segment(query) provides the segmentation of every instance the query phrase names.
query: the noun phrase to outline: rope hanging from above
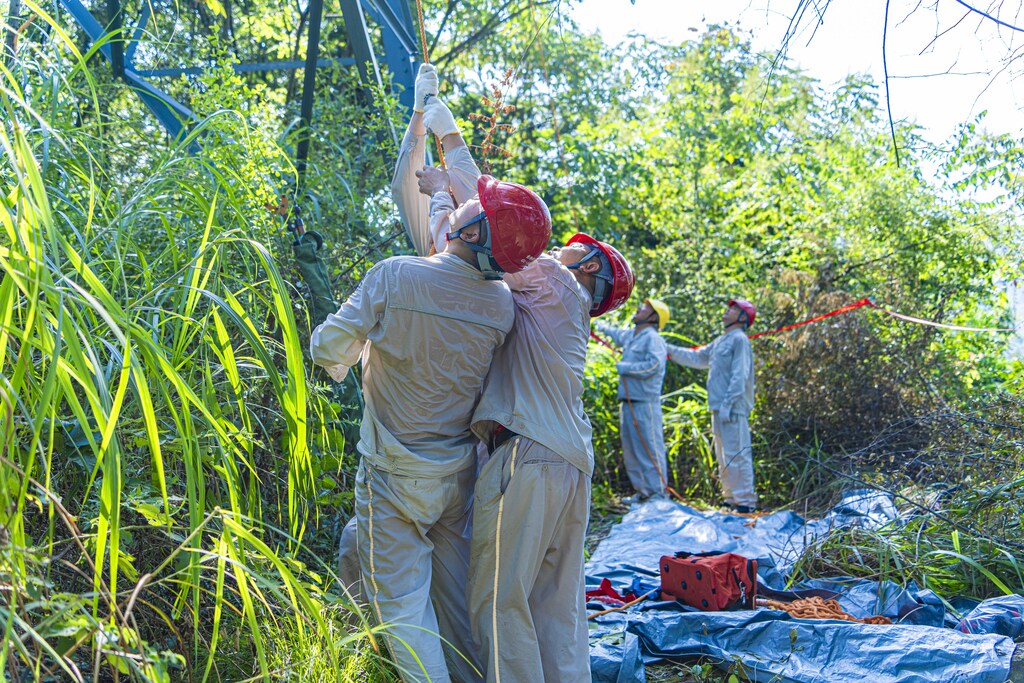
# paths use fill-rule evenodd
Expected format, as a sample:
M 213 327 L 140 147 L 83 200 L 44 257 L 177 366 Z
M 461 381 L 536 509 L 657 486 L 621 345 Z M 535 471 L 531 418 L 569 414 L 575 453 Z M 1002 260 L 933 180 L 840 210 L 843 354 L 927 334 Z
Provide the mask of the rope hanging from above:
M 418 25 L 420 36 L 423 62 L 430 64 L 430 59 L 426 37 L 424 16 L 422 6 L 422 0 L 416 0 L 417 11 L 418 15 Z M 435 136 L 435 141 L 440 167 L 445 168 L 446 167 L 442 141 Z
M 554 94 L 549 100 L 553 129 L 562 172 L 568 182 L 567 187 L 569 195 L 569 204 L 576 232 L 580 232 L 579 223 L 573 193 L 573 187 L 566 161 L 561 140 L 559 123 L 557 115 Z M 540 60 L 546 83 L 550 84 L 551 80 L 547 64 L 541 32 L 543 26 L 538 26 L 532 4 L 530 10 L 530 16 L 535 28 L 535 40 L 537 41 Z

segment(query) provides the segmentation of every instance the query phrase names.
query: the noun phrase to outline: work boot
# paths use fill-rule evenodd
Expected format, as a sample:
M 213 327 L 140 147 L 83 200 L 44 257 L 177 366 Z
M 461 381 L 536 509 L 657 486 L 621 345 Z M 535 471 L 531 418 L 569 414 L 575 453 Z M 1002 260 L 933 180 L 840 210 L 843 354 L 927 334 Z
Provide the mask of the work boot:
M 740 505 L 729 504 L 729 508 L 731 512 L 738 514 L 752 514 L 756 512 L 756 507 L 752 506 Z

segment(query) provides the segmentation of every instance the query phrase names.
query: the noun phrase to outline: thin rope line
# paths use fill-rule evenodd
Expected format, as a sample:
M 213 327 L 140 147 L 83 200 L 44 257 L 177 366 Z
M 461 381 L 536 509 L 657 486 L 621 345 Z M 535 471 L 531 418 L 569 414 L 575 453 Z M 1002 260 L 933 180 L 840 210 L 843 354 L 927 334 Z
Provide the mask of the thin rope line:
M 426 37 L 424 16 L 422 6 L 422 0 L 416 0 L 417 9 L 423 62 L 429 64 L 430 62 Z M 446 167 L 445 157 L 441 139 L 435 136 L 435 142 L 438 154 L 439 163 L 442 168 Z
M 561 140 L 560 131 L 555 103 L 555 98 L 551 95 L 549 102 L 552 120 L 552 125 L 561 167 L 564 176 L 568 181 L 567 188 L 569 196 L 569 204 L 576 232 L 580 232 L 578 217 L 573 195 L 573 184 L 568 169 Z M 541 28 L 537 22 L 532 4 L 530 10 L 531 19 L 535 29 L 540 60 L 546 83 L 551 84 L 551 80 L 547 64 L 543 42 L 541 35 Z
M 936 322 L 913 317 L 891 311 L 871 303 L 871 307 L 895 318 L 922 325 L 956 331 L 997 333 L 995 332 L 1016 332 L 1018 328 L 998 328 L 996 327 L 984 328 L 954 325 Z

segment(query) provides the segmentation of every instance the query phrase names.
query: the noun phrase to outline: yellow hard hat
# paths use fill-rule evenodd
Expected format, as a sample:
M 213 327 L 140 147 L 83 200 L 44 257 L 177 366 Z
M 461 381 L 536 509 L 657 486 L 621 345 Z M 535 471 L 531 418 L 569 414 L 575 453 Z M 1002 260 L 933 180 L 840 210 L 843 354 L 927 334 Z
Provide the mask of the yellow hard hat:
M 658 327 L 660 332 L 664 328 L 669 321 L 671 317 L 669 308 L 662 300 L 653 298 L 644 299 L 644 303 L 649 303 L 659 317 Z

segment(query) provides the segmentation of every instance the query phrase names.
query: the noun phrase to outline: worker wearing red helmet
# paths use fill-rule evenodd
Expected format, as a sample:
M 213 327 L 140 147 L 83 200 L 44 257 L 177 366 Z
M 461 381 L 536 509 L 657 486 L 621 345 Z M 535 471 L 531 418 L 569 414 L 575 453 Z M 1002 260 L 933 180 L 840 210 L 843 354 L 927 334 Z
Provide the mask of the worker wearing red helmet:
M 349 367 L 361 360 L 365 406 L 357 449 L 361 456 L 355 487 L 356 542 L 364 596 L 377 620 L 390 625 L 385 634 L 403 681 L 476 681 L 482 669 L 471 634 L 466 599 L 477 439 L 470 430 L 472 416 L 495 352 L 512 329 L 515 314 L 512 295 L 499 276 L 518 271 L 540 256 L 550 239 L 550 216 L 543 200 L 527 188 L 485 176 L 474 179 L 475 195 L 456 207 L 447 189 L 452 179 L 444 173 L 444 190 L 431 193 L 426 221 L 417 213 L 407 227 L 421 237 L 430 227 L 445 226 L 447 237 L 440 253 L 429 257 L 401 256 L 386 259 L 369 270 L 356 292 L 311 335 L 312 358 L 340 382 Z
M 707 345 L 695 350 L 668 344 L 669 359 L 684 366 L 709 369 L 707 388 L 709 408 L 712 412 L 712 424 L 716 456 L 721 487 L 726 502 L 735 512 L 748 513 L 756 510 L 757 496 L 755 491 L 749 417 L 754 401 L 754 365 L 752 349 L 746 331 L 756 318 L 756 307 L 745 299 L 734 299 L 730 300 L 721 320 L 726 332 Z
M 473 431 L 489 445 L 490 455 L 476 483 L 469 591 L 469 603 L 473 634 L 479 644 L 487 681 L 590 681 L 588 633 L 584 600 L 584 539 L 589 516 L 591 482 L 594 466 L 591 425 L 582 405 L 583 379 L 591 317 L 610 311 L 628 300 L 635 280 L 627 261 L 614 247 L 582 233 L 517 272 L 503 275 L 515 301 L 516 321 L 503 346 L 496 352 L 473 422 Z M 455 124 L 447 107 L 435 99 L 428 103 L 424 117 L 430 130 L 446 132 Z M 420 190 L 436 198 L 445 194 L 445 174 L 438 169 L 426 168 L 420 173 Z M 509 203 L 508 218 L 517 214 Z
M 473 424 L 474 431 L 490 443 L 491 455 L 481 472 L 476 489 L 469 600 L 473 632 L 480 645 L 487 681 L 590 681 L 589 647 L 584 595 L 584 543 L 589 514 L 593 466 L 592 429 L 582 402 L 584 370 L 591 318 L 615 309 L 629 298 L 635 279 L 627 262 L 614 247 L 582 233 L 518 273 L 505 276 L 516 304 L 516 322 L 503 347 L 496 353 Z

